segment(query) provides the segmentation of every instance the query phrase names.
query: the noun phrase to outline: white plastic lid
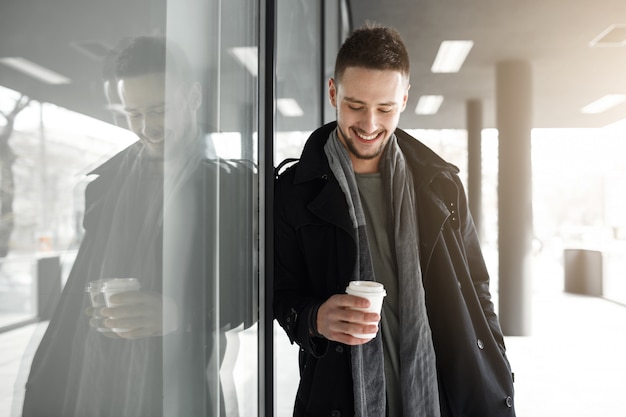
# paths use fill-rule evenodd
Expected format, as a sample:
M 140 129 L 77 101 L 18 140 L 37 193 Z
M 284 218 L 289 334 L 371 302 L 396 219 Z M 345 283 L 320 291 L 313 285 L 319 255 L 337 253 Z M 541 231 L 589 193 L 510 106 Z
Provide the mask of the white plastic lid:
M 105 281 L 106 280 L 100 279 L 99 280 L 91 281 L 86 288 L 87 293 L 88 292 L 99 292 L 101 291 Z
M 351 281 L 349 284 L 348 289 L 358 291 L 360 292 L 377 294 L 381 293 L 386 294 L 384 287 L 381 283 L 373 281 Z
M 113 278 L 106 281 L 102 287 L 102 292 L 115 291 L 126 291 L 137 290 L 141 287 L 139 281 L 135 278 Z

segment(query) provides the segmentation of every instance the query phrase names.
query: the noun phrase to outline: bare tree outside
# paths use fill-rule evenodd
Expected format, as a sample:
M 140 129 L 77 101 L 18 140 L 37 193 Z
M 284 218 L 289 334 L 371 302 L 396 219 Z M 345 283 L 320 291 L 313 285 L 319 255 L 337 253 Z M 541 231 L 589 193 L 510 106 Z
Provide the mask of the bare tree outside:
M 13 167 L 16 159 L 16 156 L 9 142 L 14 129 L 15 120 L 18 114 L 27 107 L 31 100 L 26 95 L 21 95 L 10 112 L 0 112 L 6 123 L 0 132 L 0 259 L 8 255 L 10 238 L 13 231 L 14 225 L 13 203 L 15 194 Z

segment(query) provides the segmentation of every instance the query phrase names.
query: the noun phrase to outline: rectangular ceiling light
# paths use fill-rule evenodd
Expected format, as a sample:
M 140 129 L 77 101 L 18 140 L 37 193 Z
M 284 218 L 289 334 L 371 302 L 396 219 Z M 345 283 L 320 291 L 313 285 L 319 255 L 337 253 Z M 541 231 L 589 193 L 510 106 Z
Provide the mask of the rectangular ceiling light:
M 54 85 L 65 84 L 69 84 L 72 80 L 58 73 L 40 65 L 21 57 L 4 57 L 0 58 L 0 62 L 14 69 L 45 83 Z
M 229 51 L 255 78 L 258 74 L 258 47 L 232 47 Z
M 93 40 L 86 40 L 82 41 L 73 41 L 69 44 L 81 53 L 90 58 L 97 61 L 100 61 L 113 51 L 113 48 L 101 41 Z
M 626 94 L 609 94 L 589 104 L 581 109 L 581 113 L 592 114 L 596 114 L 601 113 L 626 101 Z
M 624 131 L 625 128 L 626 130 L 626 118 L 622 119 L 620 119 L 616 121 L 610 123 L 604 126 L 603 125 L 603 129 L 610 130 Z
M 276 101 L 277 108 L 280 112 L 282 114 L 286 117 L 298 117 L 304 115 L 303 111 L 295 99 L 289 98 L 281 98 Z
M 592 47 L 619 47 L 626 46 L 626 24 L 612 24 L 606 29 L 594 38 L 589 44 Z
M 419 115 L 432 115 L 437 113 L 444 99 L 443 95 L 424 95 L 419 98 L 417 105 L 415 109 L 415 113 Z
M 432 73 L 454 73 L 459 71 L 471 49 L 473 46 L 473 41 L 463 40 L 448 40 L 442 42 L 439 48 L 438 52 L 431 68 Z

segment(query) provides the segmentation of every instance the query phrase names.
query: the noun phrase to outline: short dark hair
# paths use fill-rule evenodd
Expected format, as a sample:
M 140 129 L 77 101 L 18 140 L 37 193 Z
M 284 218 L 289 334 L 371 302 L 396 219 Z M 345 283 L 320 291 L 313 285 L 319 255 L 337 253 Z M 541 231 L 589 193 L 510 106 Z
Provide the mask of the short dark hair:
M 395 70 L 399 71 L 408 78 L 410 69 L 408 52 L 400 35 L 395 29 L 370 23 L 366 23 L 363 27 L 354 30 L 343 43 L 338 52 L 336 59 L 334 75 L 336 82 L 340 81 L 343 74 L 348 67 L 359 67 L 380 70 Z
M 116 71 L 118 56 L 121 50 L 125 49 L 124 48 L 130 40 L 129 38 L 122 38 L 113 48 L 109 48 L 107 52 L 103 57 L 102 62 L 101 72 L 103 81 L 111 81 L 115 80 L 116 76 Z
M 168 43 L 164 37 L 154 36 L 140 36 L 127 41 L 118 53 L 115 59 L 115 75 L 116 79 L 139 76 L 147 74 L 165 74 L 172 75 L 180 81 L 190 83 L 192 80 L 191 68 L 186 58 L 180 49 L 170 43 Z

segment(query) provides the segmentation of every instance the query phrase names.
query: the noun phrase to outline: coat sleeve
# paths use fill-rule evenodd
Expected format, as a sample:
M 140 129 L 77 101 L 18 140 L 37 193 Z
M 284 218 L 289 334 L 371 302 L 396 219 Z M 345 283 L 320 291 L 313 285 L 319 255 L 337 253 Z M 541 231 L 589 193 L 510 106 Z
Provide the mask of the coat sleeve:
M 291 175 L 287 174 L 280 178 L 276 183 L 274 203 L 274 267 L 275 271 L 274 280 L 274 316 L 283 328 L 292 343 L 296 343 L 305 351 L 317 357 L 323 356 L 328 346 L 328 341 L 321 337 L 314 336 L 315 330 L 313 324 L 316 319 L 316 314 L 321 302 L 312 296 L 312 290 L 308 284 L 309 279 L 305 261 L 299 241 L 293 215 L 293 202 L 286 197 L 288 193 L 285 189 Z
M 456 180 L 459 192 L 458 205 L 458 212 L 461 221 L 460 225 L 463 241 L 466 259 L 472 281 L 484 314 L 488 322 L 492 333 L 499 347 L 503 354 L 505 353 L 505 347 L 503 335 L 490 293 L 490 279 L 480 246 L 478 235 L 474 221 L 469 210 L 463 186 L 458 178 Z

